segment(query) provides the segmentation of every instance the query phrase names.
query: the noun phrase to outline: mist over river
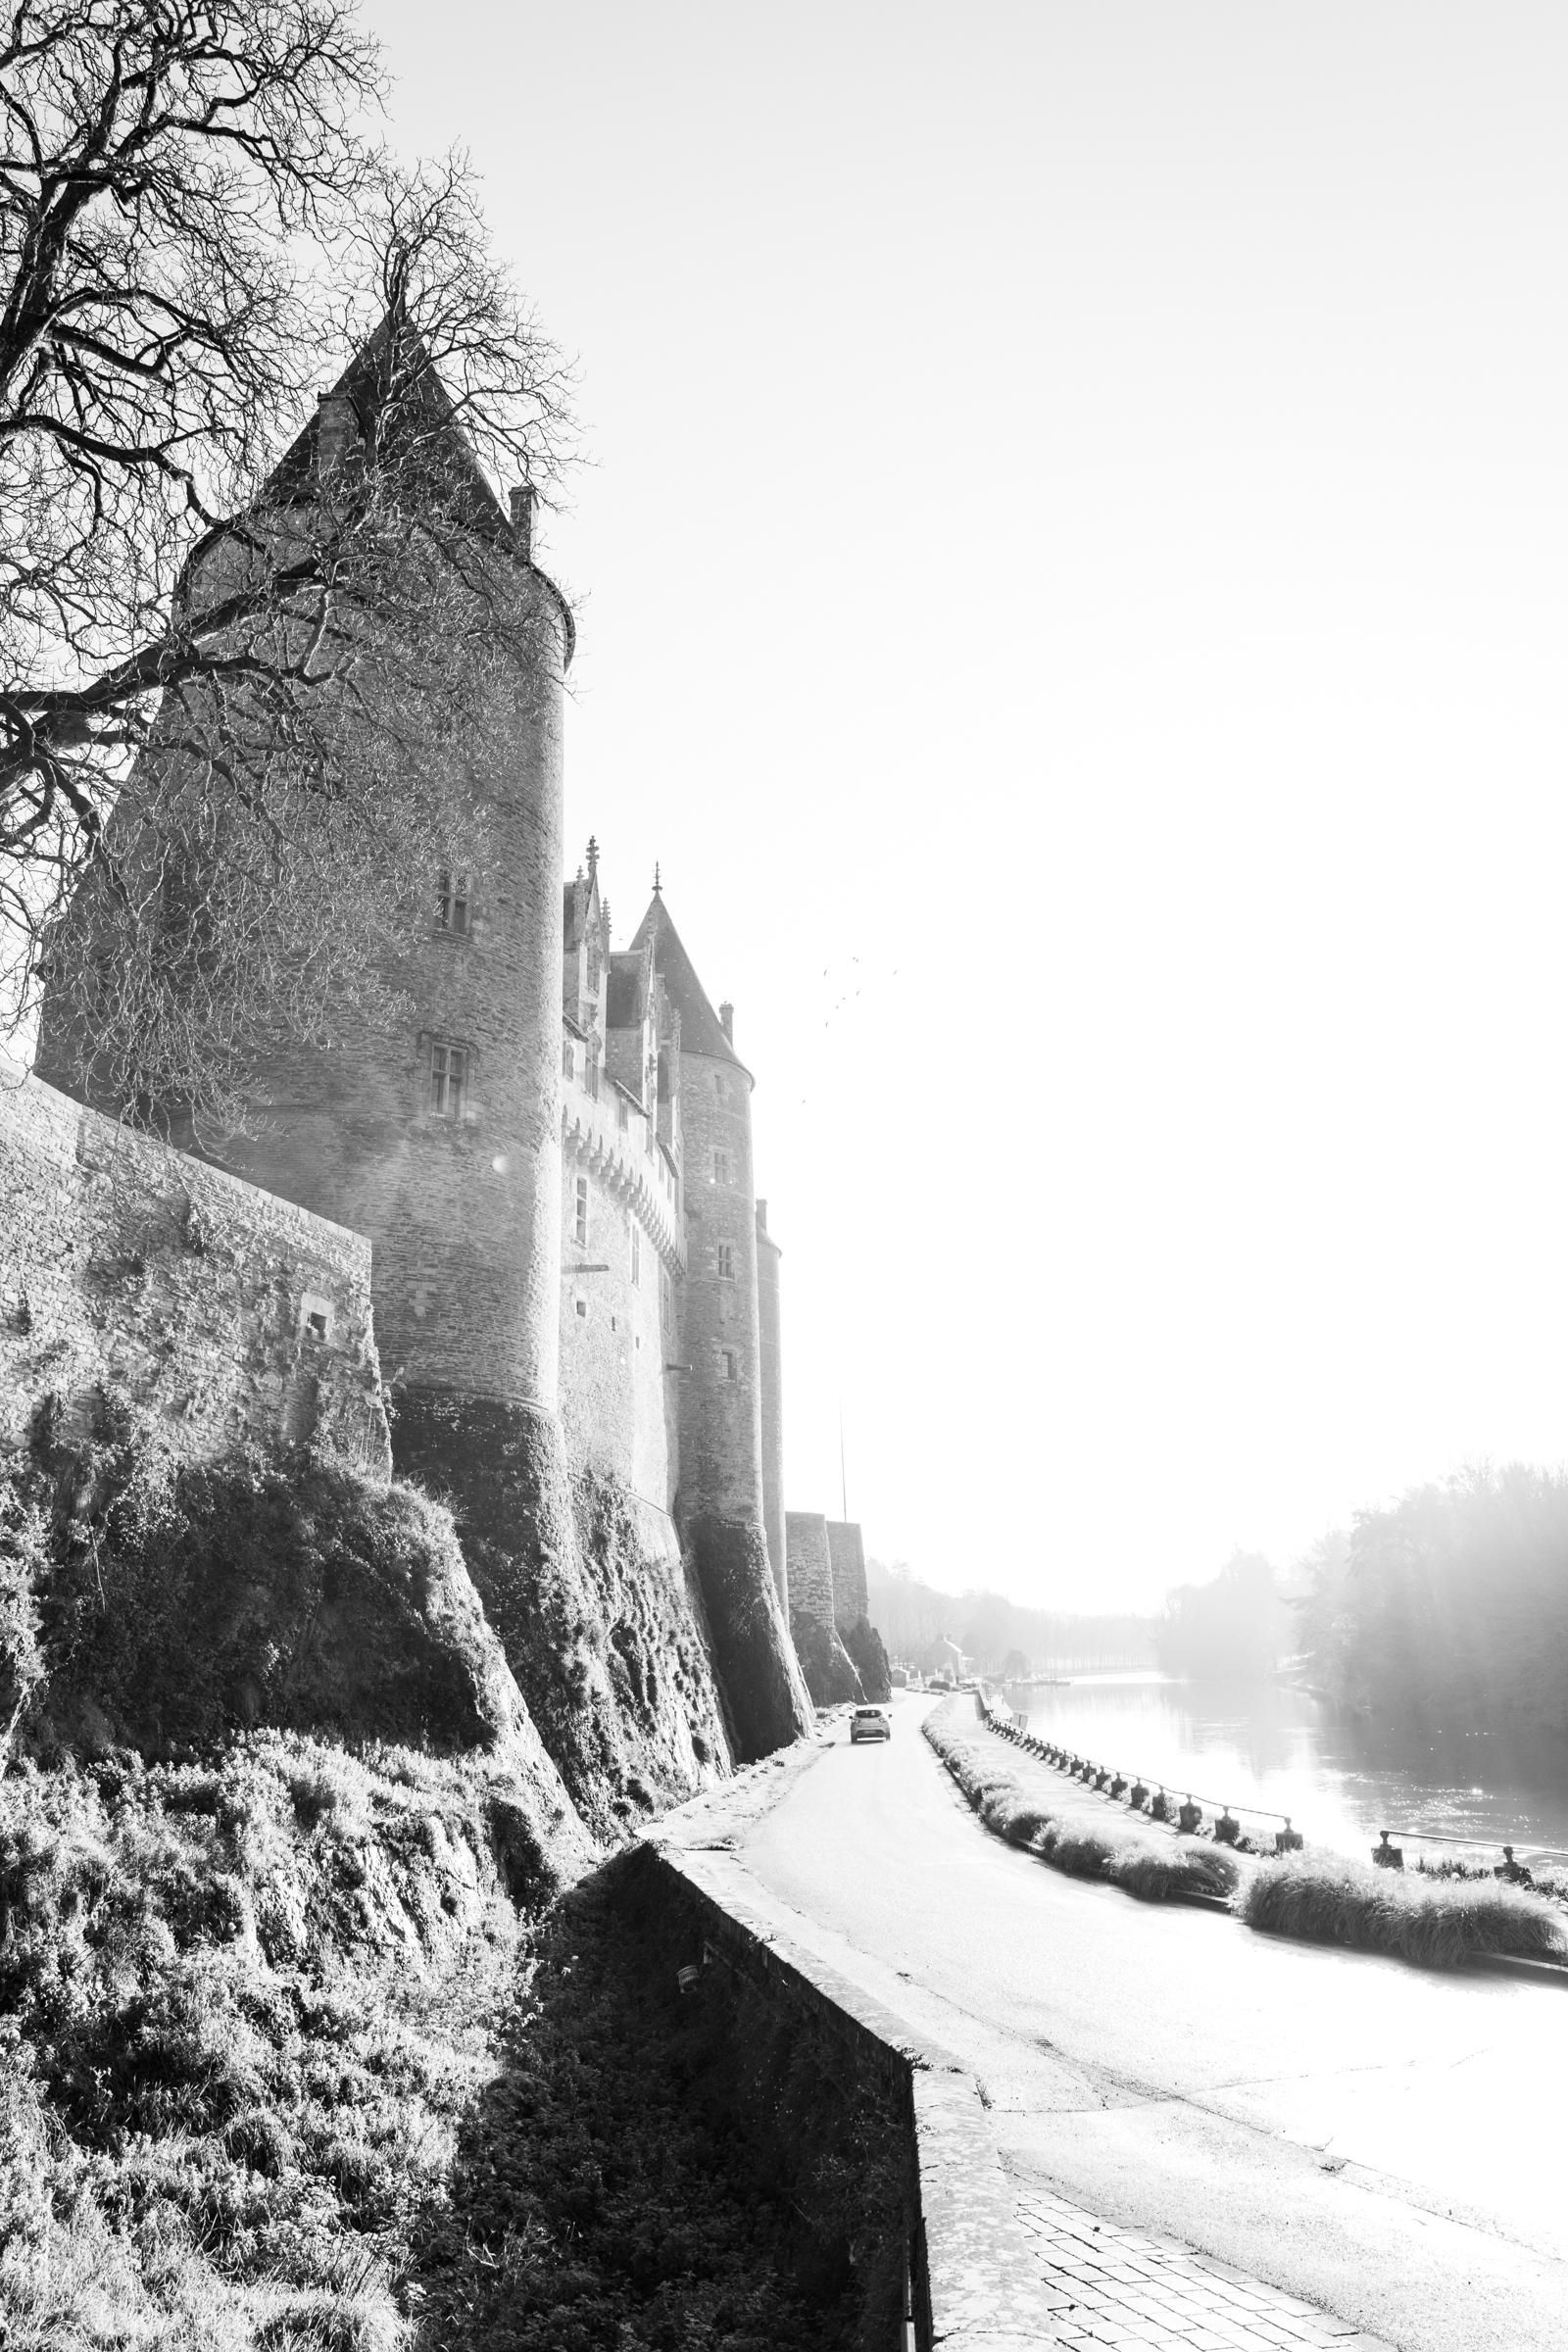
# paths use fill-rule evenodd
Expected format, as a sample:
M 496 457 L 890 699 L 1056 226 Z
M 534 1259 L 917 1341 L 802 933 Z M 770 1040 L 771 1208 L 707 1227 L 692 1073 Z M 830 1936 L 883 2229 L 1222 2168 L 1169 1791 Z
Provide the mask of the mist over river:
M 1395 1733 L 1342 1715 L 1307 1692 L 1267 1680 L 1233 1683 L 1175 1680 L 1151 1672 L 1076 1676 L 1064 1687 L 1006 1686 L 1006 1702 L 1027 1719 L 1031 1732 L 1179 1796 L 1191 1791 L 1209 1808 L 1223 1802 L 1244 1816 L 1250 1806 L 1290 1817 L 1308 1841 L 1364 1853 L 1384 1827 L 1432 1838 L 1472 1838 L 1514 1843 L 1522 1860 L 1537 1852 L 1568 1857 L 1568 1743 L 1492 1734 Z

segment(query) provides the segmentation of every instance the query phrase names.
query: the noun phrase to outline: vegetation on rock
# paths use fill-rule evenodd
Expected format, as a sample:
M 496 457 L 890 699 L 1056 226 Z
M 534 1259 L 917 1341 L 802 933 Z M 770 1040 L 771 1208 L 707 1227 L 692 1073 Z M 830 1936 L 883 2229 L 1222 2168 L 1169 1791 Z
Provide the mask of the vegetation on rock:
M 733 1741 L 716 1687 L 701 1600 L 680 1564 L 649 1555 L 627 1489 L 606 1474 L 569 1467 L 556 1427 L 542 1415 L 500 1402 L 428 1391 L 400 1396 L 393 1434 L 398 1469 L 430 1482 L 450 1504 L 468 1570 L 534 1722 L 582 1818 L 599 1838 L 613 1838 L 729 1769 Z
M 555 1884 L 539 1855 L 522 1856 L 509 1788 L 484 1769 L 372 1746 L 360 1758 L 294 1734 L 246 1737 L 211 1762 L 146 1765 L 123 1749 L 93 1763 L 15 1767 L 0 1787 L 0 2337 L 19 2352 L 154 2341 L 168 2352 L 281 2352 L 288 2346 L 380 2352 L 405 2341 L 416 2302 L 409 2249 L 419 2219 L 441 2198 L 460 2122 L 491 2069 L 483 2031 L 515 1948 L 514 1917 L 504 1885 L 538 1902 Z

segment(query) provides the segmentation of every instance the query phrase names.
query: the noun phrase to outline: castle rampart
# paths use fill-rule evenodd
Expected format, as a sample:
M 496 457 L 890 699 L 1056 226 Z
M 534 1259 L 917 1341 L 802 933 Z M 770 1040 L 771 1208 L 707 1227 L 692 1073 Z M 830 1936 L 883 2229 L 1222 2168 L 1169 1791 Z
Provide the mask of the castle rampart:
M 311 1443 L 319 1453 L 384 1481 L 391 1466 L 370 1307 L 370 1247 L 365 1237 L 266 1194 L 0 1064 L 0 1187 L 7 1208 L 0 1234 L 0 1448 L 24 1446 L 40 1407 L 54 1412 L 60 1433 L 83 1443 L 107 1435 L 129 1413 L 137 1432 L 179 1460 L 217 1459 L 247 1444 Z
M 561 1418 L 573 1457 L 615 1473 L 663 1523 L 661 1550 L 676 1550 L 670 1512 L 679 1467 L 678 1399 L 669 1366 L 676 1339 L 676 1306 L 687 1254 L 679 1225 L 679 1183 L 666 1152 L 652 1140 L 652 1116 L 601 1070 L 591 1083 L 586 1074 L 564 1080 L 561 1385 Z
M 789 1614 L 788 1564 L 784 1507 L 781 1293 L 780 1267 L 781 1251 L 767 1231 L 765 1201 L 759 1199 L 756 1204 L 756 1237 L 758 1279 L 763 1514 L 771 1569 L 786 1622 Z
M 858 1671 L 845 1649 L 835 1626 L 833 1566 L 827 1519 L 818 1513 L 789 1512 L 786 1516 L 791 1629 L 795 1649 L 812 1698 L 818 1707 L 865 1697 Z
M 851 1632 L 869 1615 L 868 1592 L 862 1536 L 858 1523 L 828 1521 L 826 1527 L 831 1568 L 833 1620 L 841 1637 Z

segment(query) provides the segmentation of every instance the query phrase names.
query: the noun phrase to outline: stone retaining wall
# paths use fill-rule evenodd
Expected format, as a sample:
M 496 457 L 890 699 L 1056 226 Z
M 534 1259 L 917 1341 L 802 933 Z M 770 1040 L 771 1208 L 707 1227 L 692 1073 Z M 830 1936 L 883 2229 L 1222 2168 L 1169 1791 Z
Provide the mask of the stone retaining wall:
M 909 2320 L 905 2342 L 928 2352 L 1042 2352 L 1059 2340 L 1049 2320 L 1038 2262 L 1024 2234 L 975 2082 L 953 2055 L 910 2034 L 906 2024 L 788 1937 L 785 1914 L 727 1852 L 660 1843 L 658 1834 L 642 1848 L 643 1868 L 660 1873 L 663 1902 L 690 1919 L 694 1961 L 735 1969 L 844 2062 L 880 2080 L 901 2122 L 909 2186 L 908 2230 Z
M 104 1437 L 122 1415 L 182 1460 L 217 1459 L 247 1443 L 309 1443 L 325 1455 L 384 1481 L 391 1454 L 370 1310 L 370 1246 L 367 1239 L 92 1111 L 42 1082 L 0 1062 L 0 1455 L 26 1444 L 37 1411 L 47 1405 L 62 1436 L 84 1443 Z

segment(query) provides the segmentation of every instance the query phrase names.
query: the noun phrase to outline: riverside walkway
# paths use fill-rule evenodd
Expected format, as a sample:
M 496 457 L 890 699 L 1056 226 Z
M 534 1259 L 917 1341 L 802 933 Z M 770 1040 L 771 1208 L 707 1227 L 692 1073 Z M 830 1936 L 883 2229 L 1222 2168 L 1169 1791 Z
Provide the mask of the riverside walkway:
M 799 1938 L 976 2071 L 1024 2224 L 1038 2248 L 1052 2321 L 1062 2343 L 1242 2352 L 1295 2345 L 1395 2346 L 1401 2352 L 1568 2352 L 1568 2236 L 1555 2125 L 1568 2093 L 1568 1985 L 1418 1971 L 1392 1959 L 1285 1942 L 1201 1911 L 1136 1901 L 1113 1887 L 1067 1879 L 985 1833 L 919 1734 L 920 1700 L 897 1702 L 893 1742 L 851 1749 L 841 1734 L 743 1837 L 737 1859 L 801 1920 Z

